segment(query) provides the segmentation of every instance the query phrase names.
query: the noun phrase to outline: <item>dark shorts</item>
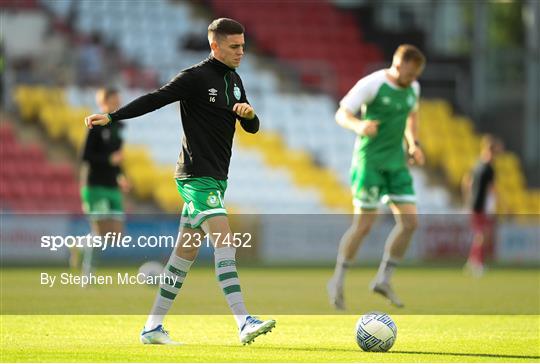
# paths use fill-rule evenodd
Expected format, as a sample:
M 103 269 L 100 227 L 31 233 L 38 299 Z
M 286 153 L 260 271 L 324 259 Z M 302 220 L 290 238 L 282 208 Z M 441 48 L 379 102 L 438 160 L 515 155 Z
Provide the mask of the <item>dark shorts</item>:
M 471 226 L 474 233 L 494 234 L 493 233 L 495 226 L 495 218 L 482 212 L 473 212 L 471 216 Z

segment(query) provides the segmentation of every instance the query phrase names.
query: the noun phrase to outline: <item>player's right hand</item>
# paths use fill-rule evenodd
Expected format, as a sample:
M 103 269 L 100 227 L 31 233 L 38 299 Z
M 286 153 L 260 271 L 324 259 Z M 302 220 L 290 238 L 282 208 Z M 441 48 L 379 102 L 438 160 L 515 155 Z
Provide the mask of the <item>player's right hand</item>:
M 85 124 L 90 130 L 95 125 L 99 126 L 103 126 L 108 124 L 110 122 L 108 116 L 105 114 L 92 114 L 92 115 L 85 117 Z
M 375 120 L 364 120 L 359 123 L 357 128 L 356 129 L 357 134 L 371 137 L 376 135 L 378 131 L 378 129 L 379 121 Z
M 120 165 L 123 160 L 123 154 L 121 150 L 117 150 L 119 151 L 113 152 L 110 156 L 110 162 L 113 166 L 117 166 Z

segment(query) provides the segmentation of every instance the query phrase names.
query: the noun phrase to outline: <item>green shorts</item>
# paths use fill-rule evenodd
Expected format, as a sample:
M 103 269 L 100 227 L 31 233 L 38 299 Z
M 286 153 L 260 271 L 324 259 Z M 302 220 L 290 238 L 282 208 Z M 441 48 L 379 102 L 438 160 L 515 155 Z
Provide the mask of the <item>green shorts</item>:
M 99 220 L 104 219 L 123 219 L 124 215 L 122 194 L 119 189 L 114 187 L 94 186 L 86 186 L 81 188 L 81 198 L 83 206 L 83 211 L 90 216 L 91 219 Z
M 223 200 L 227 186 L 227 180 L 219 180 L 209 177 L 196 177 L 188 178 L 176 179 L 177 188 L 184 202 L 180 225 L 191 228 L 199 228 L 204 221 L 212 216 L 223 215 L 227 215 Z
M 394 203 L 398 204 L 409 203 L 415 203 L 416 200 L 414 191 L 412 178 L 407 167 L 405 167 L 395 170 L 381 170 L 363 167 L 351 170 L 351 188 L 353 196 L 353 206 L 368 209 L 376 209 L 379 201 L 386 203 Z

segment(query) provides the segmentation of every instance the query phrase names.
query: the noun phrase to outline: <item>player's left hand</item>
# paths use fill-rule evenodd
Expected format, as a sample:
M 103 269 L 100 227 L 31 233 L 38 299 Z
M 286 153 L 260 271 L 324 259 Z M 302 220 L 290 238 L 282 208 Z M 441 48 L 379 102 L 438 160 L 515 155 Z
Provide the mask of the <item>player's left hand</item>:
M 246 103 L 237 103 L 233 106 L 232 111 L 234 112 L 239 116 L 242 118 L 247 119 L 253 119 L 255 116 L 255 112 L 252 106 Z
M 423 152 L 419 145 L 414 145 L 409 148 L 408 153 L 410 157 L 409 162 L 411 164 L 415 164 L 420 166 L 424 165 L 425 161 L 425 157 Z
M 117 178 L 117 181 L 118 185 L 122 192 L 127 193 L 131 190 L 131 184 L 127 178 L 123 175 L 119 175 Z

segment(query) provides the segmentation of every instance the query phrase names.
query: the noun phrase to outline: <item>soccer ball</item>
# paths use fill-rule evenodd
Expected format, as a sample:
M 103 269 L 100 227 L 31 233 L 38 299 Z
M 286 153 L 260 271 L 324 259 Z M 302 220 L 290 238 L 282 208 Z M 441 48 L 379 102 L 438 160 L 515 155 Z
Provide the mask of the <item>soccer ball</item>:
M 140 266 L 138 273 L 144 275 L 145 281 L 147 277 L 156 277 L 162 274 L 164 267 L 162 264 L 156 261 L 148 261 Z
M 390 316 L 382 312 L 377 312 L 376 311 L 367 313 L 360 317 L 356 325 L 356 339 L 357 343 L 363 351 L 380 352 L 387 352 L 393 345 L 397 336 L 397 328 Z

